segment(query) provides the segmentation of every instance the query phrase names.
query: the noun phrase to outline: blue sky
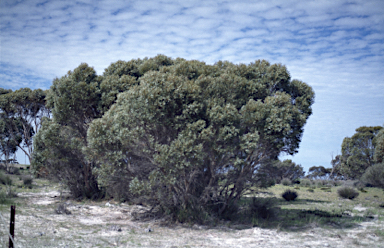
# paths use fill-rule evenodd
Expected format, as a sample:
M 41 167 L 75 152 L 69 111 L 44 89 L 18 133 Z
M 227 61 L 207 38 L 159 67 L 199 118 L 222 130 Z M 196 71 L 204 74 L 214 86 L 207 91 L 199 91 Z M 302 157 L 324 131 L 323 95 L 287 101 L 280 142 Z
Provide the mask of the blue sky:
M 113 62 L 154 56 L 162 54 L 175 58 L 197 59 L 212 64 L 220 60 L 227 60 L 236 63 L 249 63 L 259 59 L 265 59 L 272 63 L 281 63 L 287 66 L 292 78 L 301 80 L 312 86 L 316 94 L 316 101 L 313 107 L 313 114 L 307 122 L 299 152 L 292 160 L 307 169 L 314 165 L 330 166 L 331 154 L 339 155 L 343 137 L 354 135 L 354 130 L 362 125 L 369 126 L 384 125 L 384 0 L 372 0 L 292 1 L 286 0 L 258 1 L 240 0 L 170 1 L 148 0 L 112 1 L 30 0 L 26 1 L 2 0 L 0 4 L 0 87 L 15 89 L 23 87 L 48 89 L 55 77 L 61 77 L 84 61 L 94 67 L 99 75 Z M 19 161 L 24 163 L 24 156 L 19 154 Z

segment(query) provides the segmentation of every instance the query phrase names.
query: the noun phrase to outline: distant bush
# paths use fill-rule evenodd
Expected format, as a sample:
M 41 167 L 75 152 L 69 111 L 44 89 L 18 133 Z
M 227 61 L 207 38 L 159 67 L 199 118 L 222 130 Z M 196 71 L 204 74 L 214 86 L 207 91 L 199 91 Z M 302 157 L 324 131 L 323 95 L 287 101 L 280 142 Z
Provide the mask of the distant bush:
M 359 193 L 354 189 L 353 188 L 344 186 L 344 187 L 339 188 L 338 191 L 337 190 L 339 196 L 346 199 L 353 199 L 359 195 Z
M 301 179 L 300 184 L 300 185 L 305 187 L 309 187 L 313 184 L 312 183 L 309 179 Z
M 9 174 L 20 175 L 20 169 L 16 167 L 10 167 L 9 172 L 11 173 Z
M 281 184 L 287 186 L 288 186 L 292 185 L 292 181 L 291 180 L 287 178 L 283 178 L 281 181 Z
M 2 191 L 0 191 L 0 204 L 6 204 L 8 202 L 8 198 L 6 193 Z
M 342 181 L 342 186 L 347 187 L 355 187 L 356 180 L 346 180 Z
M 260 188 L 266 188 L 274 186 L 276 184 L 276 180 L 274 178 L 270 178 L 269 175 L 261 173 L 258 173 L 256 176 L 256 180 L 254 181 L 257 181 L 256 186 Z
M 290 190 L 286 190 L 282 195 L 283 198 L 287 201 L 291 201 L 295 200 L 298 196 L 298 193 L 296 191 Z
M 8 186 L 6 190 L 6 194 L 8 198 L 11 198 L 18 197 L 17 193 L 15 192 L 13 187 L 12 186 Z
M 292 180 L 292 184 L 300 184 L 300 179 L 299 178 L 297 179 Z
M 377 187 L 384 188 L 384 163 L 379 163 L 381 164 L 376 164 L 368 168 L 362 176 L 361 179 L 363 182 L 371 185 Z
M 317 187 L 322 187 L 327 186 L 331 183 L 327 180 L 316 180 L 315 183 Z
M 67 209 L 67 205 L 64 203 L 60 203 L 62 204 L 59 204 L 55 211 L 58 214 L 67 214 L 67 215 L 71 214 L 71 211 Z
M 330 180 L 330 184 L 333 186 L 341 186 L 342 184 L 342 182 L 337 180 Z
M 310 188 L 306 190 L 309 192 L 312 192 L 313 194 L 314 190 L 315 189 Z
M 266 198 L 258 198 L 254 197 L 249 205 L 249 209 L 250 215 L 254 218 L 269 219 L 274 217 L 275 216 L 275 212 L 273 208 L 275 203 L 271 200 Z
M 0 183 L 4 185 L 12 185 L 12 181 L 10 177 L 8 175 L 4 175 L 4 174 L 0 172 Z
M 25 176 L 27 177 L 23 177 L 23 182 L 24 186 L 25 186 L 31 189 L 32 188 L 33 178 L 30 176 Z
M 364 191 L 364 189 L 366 186 L 366 184 L 360 181 L 359 181 L 355 183 L 355 187 L 360 191 Z

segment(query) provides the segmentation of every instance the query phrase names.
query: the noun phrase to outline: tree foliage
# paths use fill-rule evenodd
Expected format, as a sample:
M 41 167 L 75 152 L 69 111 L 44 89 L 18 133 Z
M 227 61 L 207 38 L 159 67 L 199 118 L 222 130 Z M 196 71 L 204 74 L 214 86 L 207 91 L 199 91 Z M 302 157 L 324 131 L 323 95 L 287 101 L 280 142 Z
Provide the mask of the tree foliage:
M 364 126 L 356 129 L 356 133 L 351 137 L 344 138 L 342 145 L 342 153 L 340 159 L 340 169 L 342 174 L 347 178 L 353 179 L 360 178 L 367 168 L 371 167 L 375 162 L 374 156 L 375 150 L 376 136 L 382 128 L 381 126 L 369 127 Z
M 341 166 L 341 155 L 337 155 L 334 159 L 332 155 L 332 158 L 331 163 L 332 167 L 331 171 L 329 175 L 330 179 L 342 179 L 344 178 Z
M 41 125 L 41 119 L 45 116 L 49 116 L 49 111 L 45 106 L 45 100 L 46 92 L 40 89 L 32 90 L 28 88 L 22 88 L 15 91 L 1 89 L 0 98 L 0 113 L 3 123 L 6 127 L 6 134 L 9 139 L 13 139 L 13 143 L 17 144 L 16 149 L 20 148 L 28 157 L 30 161 L 33 148 L 32 143 L 32 139 L 34 135 L 39 129 Z
M 332 168 L 326 168 L 322 166 L 312 166 L 311 168 L 310 166 L 307 177 L 313 179 L 324 179 L 329 178 L 332 171 Z
M 303 167 L 299 164 L 294 163 L 291 159 L 287 159 L 283 161 L 277 160 L 272 160 L 261 164 L 256 175 L 260 178 L 260 185 L 263 185 L 264 181 L 265 183 L 271 182 L 280 183 L 283 178 L 287 178 L 291 181 L 294 181 L 300 178 L 304 177 L 305 173 Z
M 373 140 L 374 145 L 375 143 L 374 159 L 375 163 L 384 163 L 384 128 L 380 130 Z
M 248 65 L 237 65 L 227 62 L 219 62 L 214 65 L 207 65 L 203 62 L 180 59 L 172 60 L 164 56 L 153 59 L 146 60 L 133 70 L 128 67 L 127 71 L 134 72 L 139 81 L 126 91 L 118 95 L 117 101 L 102 117 L 93 121 L 88 130 L 88 145 L 87 154 L 90 160 L 98 161 L 96 171 L 100 185 L 107 188 L 112 187 L 114 183 L 124 181 L 130 195 L 145 197 L 151 204 L 158 204 L 166 211 L 181 215 L 211 211 L 222 214 L 238 201 L 245 191 L 257 183 L 256 176 L 258 169 L 264 160 L 276 159 L 281 152 L 296 154 L 302 136 L 304 124 L 312 112 L 311 107 L 314 101 L 314 93 L 308 85 L 298 80 L 292 80 L 285 66 L 278 64 L 271 65 L 266 61 L 257 61 Z M 117 66 L 122 72 L 124 67 L 122 62 Z
M 38 171 L 43 168 L 48 171 L 49 175 L 59 180 L 67 186 L 74 197 L 96 198 L 100 196 L 100 191 L 96 179 L 92 173 L 92 164 L 83 156 L 82 148 L 85 146 L 84 141 L 81 137 L 74 135 L 74 132 L 72 128 L 68 126 L 63 126 L 47 118 L 43 121 L 43 126 L 35 137 L 34 142 L 34 150 L 32 164 L 34 169 Z
M 8 166 L 9 166 L 8 161 L 9 161 L 11 156 L 15 154 L 19 145 L 22 141 L 23 139 L 21 135 L 22 133 L 22 127 L 21 123 L 19 119 L 16 119 L 12 120 L 14 125 L 16 126 L 17 130 L 15 133 L 14 130 L 9 130 L 7 123 L 10 119 L 0 118 L 0 158 L 4 156 L 4 160 L 7 171 L 9 169 Z
M 35 170 L 39 172 L 42 168 L 47 169 L 51 176 L 55 177 L 67 185 L 75 197 L 97 197 L 100 191 L 95 178 L 92 173 L 92 162 L 85 159 L 82 148 L 87 145 L 86 134 L 89 123 L 95 118 L 100 117 L 99 104 L 100 95 L 98 88 L 100 80 L 93 68 L 90 67 L 86 64 L 82 64 L 73 71 L 69 71 L 65 76 L 55 79 L 47 95 L 47 106 L 51 109 L 53 118 L 52 120 L 45 120 L 41 129 L 36 136 L 34 144 L 35 150 L 33 157 L 32 165 Z
M 93 68 L 84 63 L 60 78 L 56 78 L 47 94 L 47 106 L 52 112 L 53 120 L 46 120 L 43 127 L 37 135 L 34 144 L 35 150 L 33 157 L 32 166 L 37 172 L 41 170 L 47 170 L 50 175 L 65 183 L 69 188 L 75 197 L 86 197 L 90 198 L 99 197 L 102 193 L 100 188 L 93 173 L 95 162 L 93 159 L 88 159 L 84 151 L 87 146 L 87 131 L 91 122 L 95 119 L 101 117 L 105 111 L 109 109 L 114 103 L 118 94 L 128 89 L 137 83 L 137 79 L 140 75 L 141 66 L 149 61 L 157 61 L 161 64 L 161 58 L 166 56 L 158 56 L 151 60 L 147 59 L 143 60 L 132 60 L 128 62 L 120 61 L 112 64 L 107 68 L 102 76 L 98 76 Z

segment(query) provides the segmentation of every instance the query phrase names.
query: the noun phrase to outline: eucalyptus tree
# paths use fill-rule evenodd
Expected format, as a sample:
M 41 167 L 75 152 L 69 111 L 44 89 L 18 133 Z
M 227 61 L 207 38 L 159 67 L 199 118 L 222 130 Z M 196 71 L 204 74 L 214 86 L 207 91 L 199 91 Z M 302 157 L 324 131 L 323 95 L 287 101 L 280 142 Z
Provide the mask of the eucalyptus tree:
M 375 145 L 374 157 L 375 163 L 384 163 L 384 128 L 380 130 L 373 140 L 373 142 Z
M 375 152 L 376 135 L 384 128 L 380 126 L 368 127 L 364 126 L 356 129 L 356 133 L 352 137 L 348 137 L 344 138 L 342 145 L 342 153 L 340 159 L 340 170 L 344 177 L 352 179 L 360 178 L 367 168 L 375 164 L 375 160 L 374 156 Z
M 33 135 L 37 132 L 41 125 L 41 118 L 49 115 L 49 111 L 45 106 L 45 92 L 40 89 L 32 90 L 28 88 L 23 88 L 15 91 L 2 89 L 0 96 L 0 113 L 3 123 L 6 127 L 6 129 L 2 129 L 7 132 L 7 137 L 14 140 L 12 144 L 17 144 L 16 149 L 21 149 L 28 157 L 30 162 L 33 147 L 32 142 Z
M 55 79 L 47 94 L 47 106 L 51 111 L 53 119 L 45 119 L 43 126 L 36 136 L 34 142 L 33 167 L 36 171 L 45 170 L 48 174 L 65 183 L 75 197 L 84 197 L 91 198 L 100 197 L 102 192 L 93 173 L 95 163 L 94 159 L 87 157 L 84 151 L 87 146 L 87 131 L 91 122 L 104 114 L 115 101 L 118 94 L 127 90 L 138 83 L 137 79 L 141 76 L 145 65 L 149 68 L 160 68 L 167 57 L 160 55 L 152 59 L 124 61 L 118 61 L 107 68 L 102 76 L 98 76 L 93 68 L 84 63 L 60 78 Z
M 309 178 L 316 179 L 326 179 L 331 178 L 332 168 L 326 168 L 322 166 L 312 166 L 311 168 L 310 166 L 307 177 Z
M 100 112 L 98 109 L 100 94 L 98 87 L 100 83 L 100 79 L 96 74 L 95 70 L 86 64 L 82 64 L 73 71 L 70 71 L 60 79 L 56 78 L 48 92 L 47 97 L 47 107 L 51 110 L 53 119 L 44 119 L 42 127 L 35 137 L 34 144 L 34 150 L 32 165 L 35 170 L 39 171 L 43 169 L 48 171 L 50 175 L 58 179 L 66 184 L 75 197 L 85 197 L 94 198 L 99 196 L 99 189 L 95 178 L 92 173 L 92 161 L 88 161 L 84 158 L 81 147 L 86 146 L 86 134 L 89 123 L 95 118 L 100 117 Z
M 291 159 L 287 159 L 282 161 L 276 160 L 267 161 L 261 165 L 256 175 L 260 178 L 261 185 L 259 185 L 264 187 L 263 183 L 267 183 L 265 186 L 270 186 L 271 182 L 280 183 L 283 178 L 287 178 L 294 181 L 300 178 L 304 177 L 305 173 L 303 167 L 299 164 L 294 163 Z
M 141 196 L 153 205 L 160 205 L 163 210 L 172 213 L 181 220 L 196 217 L 202 213 L 213 213 L 221 215 L 237 203 L 246 190 L 257 184 L 257 172 L 263 161 L 277 158 L 280 153 L 295 154 L 298 150 L 306 121 L 312 112 L 311 107 L 314 101 L 314 93 L 311 87 L 299 80 L 292 80 L 285 66 L 260 60 L 248 65 L 220 61 L 214 65 L 207 65 L 202 62 L 176 59 L 155 70 L 147 70 L 129 90 L 118 95 L 116 103 L 100 118 L 93 121 L 88 130 L 88 156 L 97 162 L 96 172 L 99 184 L 103 187 L 112 187 L 115 181 L 125 182 L 128 197 Z
M 336 180 L 339 179 L 343 179 L 347 177 L 343 175 L 342 167 L 341 166 L 342 156 L 340 155 L 336 155 L 334 159 L 332 154 L 331 166 L 332 165 L 331 171 L 328 178 Z
M 21 122 L 17 119 L 13 120 L 15 126 L 16 126 L 17 130 L 15 133 L 13 129 L 9 131 L 9 127 L 6 123 L 10 120 L 4 118 L 0 118 L 0 160 L 4 155 L 4 161 L 6 168 L 6 170 L 9 170 L 9 166 L 8 162 L 12 155 L 15 155 L 16 152 L 18 147 L 24 138 L 21 136 L 22 132 L 22 127 Z

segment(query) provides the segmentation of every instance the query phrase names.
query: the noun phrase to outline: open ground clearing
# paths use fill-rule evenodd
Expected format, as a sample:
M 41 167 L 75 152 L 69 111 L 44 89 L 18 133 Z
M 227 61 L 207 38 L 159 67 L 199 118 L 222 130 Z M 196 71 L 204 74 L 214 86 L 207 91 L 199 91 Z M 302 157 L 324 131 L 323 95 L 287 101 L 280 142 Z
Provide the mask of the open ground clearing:
M 305 187 L 295 188 L 299 195 L 298 199 L 293 202 L 286 202 L 279 196 L 285 189 L 293 187 L 278 185 L 257 194 L 261 198 L 271 198 L 275 203 L 275 217 L 271 220 L 256 219 L 245 223 L 224 221 L 207 226 L 175 223 L 167 224 L 159 220 L 134 220 L 135 213 L 143 212 L 145 207 L 121 203 L 102 201 L 74 201 L 65 191 L 61 194 L 60 185 L 45 180 L 35 179 L 32 189 L 22 187 L 22 181 L 16 176 L 12 175 L 15 190 L 19 196 L 6 204 L 1 205 L 0 210 L 6 222 L 0 224 L 0 239 L 1 247 L 6 247 L 8 240 L 6 233 L 9 227 L 9 210 L 11 204 L 16 205 L 16 227 L 15 232 L 17 247 L 175 247 L 296 247 L 384 247 L 384 208 L 379 206 L 384 202 L 384 190 L 373 188 L 366 188 L 366 192 L 361 192 L 357 199 L 351 200 L 340 199 L 337 195 L 337 186 L 330 189 L 317 188 L 312 193 Z M 60 204 L 65 207 L 62 214 L 58 214 L 56 210 Z M 63 213 L 66 207 L 70 214 Z

